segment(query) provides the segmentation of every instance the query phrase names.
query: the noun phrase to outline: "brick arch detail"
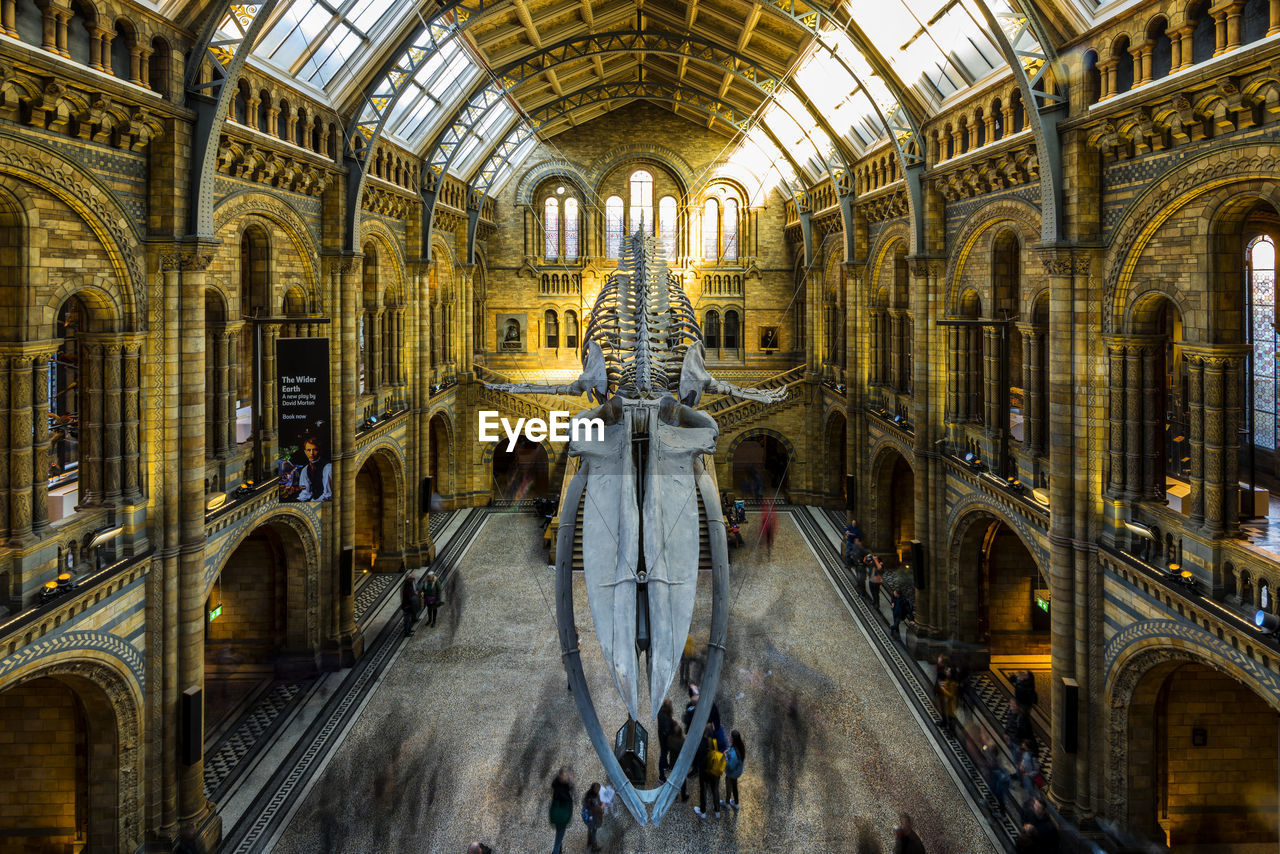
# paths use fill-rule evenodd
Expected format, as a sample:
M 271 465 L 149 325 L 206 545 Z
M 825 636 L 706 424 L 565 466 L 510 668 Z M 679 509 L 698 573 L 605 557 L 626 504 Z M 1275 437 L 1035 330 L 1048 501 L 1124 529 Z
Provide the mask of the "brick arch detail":
M 1227 187 L 1228 197 L 1252 193 L 1280 209 L 1280 156 L 1235 157 L 1234 153 L 1248 151 L 1253 146 L 1242 143 L 1218 148 L 1182 163 L 1148 188 L 1132 202 L 1115 231 L 1104 261 L 1103 316 L 1103 333 L 1114 333 L 1126 315 L 1138 263 L 1147 245 L 1165 223 L 1194 201 L 1214 190 Z M 1204 234 L 1208 234 L 1212 216 L 1204 221 Z
M 234 223 L 238 234 L 242 229 L 239 220 L 260 217 L 284 231 L 304 265 L 308 276 L 307 291 L 317 309 L 323 311 L 321 292 L 318 286 L 319 277 L 315 261 L 320 257 L 320 249 L 306 223 L 296 211 L 279 200 L 255 190 L 245 190 L 234 194 L 222 200 L 214 209 L 214 234 Z
M 595 186 L 589 179 L 580 166 L 564 158 L 555 158 L 539 162 L 524 172 L 516 188 L 514 205 L 532 205 L 534 201 L 534 193 L 541 184 L 552 177 L 561 176 L 574 186 L 585 201 Z
M 1197 626 L 1173 620 L 1150 620 L 1128 626 L 1108 642 L 1104 655 L 1105 685 L 1105 728 L 1108 751 L 1105 773 L 1107 810 L 1112 820 L 1122 820 L 1128 815 L 1129 711 L 1140 685 L 1153 670 L 1164 664 L 1200 664 L 1229 676 L 1252 690 L 1275 710 L 1280 713 L 1280 683 L 1275 675 L 1231 645 Z
M 954 310 L 964 289 L 962 279 L 969 257 L 984 235 L 994 237 L 1000 225 L 1010 225 L 1019 238 L 1021 252 L 1025 253 L 1029 247 L 1038 242 L 1040 231 L 1040 210 L 1031 203 L 1015 199 L 1001 199 L 981 206 L 967 217 L 962 223 L 953 244 L 957 248 L 950 254 L 946 274 L 947 291 L 943 311 Z M 983 276 L 984 287 L 979 289 L 985 305 L 990 305 L 990 276 Z
M 588 187 L 593 194 L 598 195 L 599 184 L 609 172 L 621 165 L 633 161 L 649 161 L 668 169 L 675 174 L 681 185 L 682 192 L 688 195 L 690 190 L 698 181 L 697 176 L 692 168 L 684 158 L 674 150 L 666 147 L 652 144 L 635 143 L 617 148 L 611 151 L 610 156 L 595 164 L 588 175 Z

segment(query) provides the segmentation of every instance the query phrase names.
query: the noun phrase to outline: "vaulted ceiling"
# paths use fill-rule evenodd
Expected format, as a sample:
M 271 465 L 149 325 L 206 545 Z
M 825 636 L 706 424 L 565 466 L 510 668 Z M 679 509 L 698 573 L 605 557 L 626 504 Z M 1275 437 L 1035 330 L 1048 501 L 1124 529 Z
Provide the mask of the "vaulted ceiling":
M 845 168 L 859 153 L 891 136 L 902 145 L 925 119 L 953 98 L 1010 71 L 988 23 L 994 20 L 1015 40 L 1020 0 L 577 0 L 438 0 L 416 6 L 391 0 L 279 0 L 253 48 L 248 62 L 306 89 L 352 117 L 351 141 L 356 150 L 385 135 L 421 154 L 436 174 L 448 172 L 472 183 L 480 175 L 487 188 L 503 181 L 536 144 L 633 101 L 650 101 L 728 137 L 745 157 L 798 186 Z M 1091 25 L 1091 11 L 1071 0 L 1057 0 L 1048 17 L 1058 29 L 1052 37 Z M 221 24 L 224 33 L 234 36 L 244 20 L 233 5 Z M 200 13 L 176 8 L 167 11 L 179 18 Z

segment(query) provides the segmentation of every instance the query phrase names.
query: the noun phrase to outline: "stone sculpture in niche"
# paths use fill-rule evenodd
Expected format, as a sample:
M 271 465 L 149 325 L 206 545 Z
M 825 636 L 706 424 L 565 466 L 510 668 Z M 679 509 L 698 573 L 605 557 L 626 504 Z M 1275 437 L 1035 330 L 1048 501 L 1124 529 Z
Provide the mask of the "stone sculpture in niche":
M 743 388 L 716 380 L 706 371 L 701 331 L 688 298 L 676 277 L 668 273 L 657 239 L 638 232 L 624 240 L 623 260 L 597 297 L 584 338 L 582 375 L 571 385 L 501 384 L 489 387 L 513 393 L 585 394 L 598 406 L 574 416 L 574 420 L 602 419 L 605 432 L 575 429 L 568 453 L 581 461 L 564 494 L 557 545 L 557 618 L 564 659 L 583 722 L 618 794 L 641 824 L 662 820 L 690 767 L 700 739 L 689 737 L 663 787 L 637 790 L 626 778 L 599 721 L 585 681 L 577 648 L 572 599 L 572 557 L 577 509 L 581 502 L 584 575 L 590 609 L 603 655 L 631 721 L 639 720 L 640 657 L 645 656 L 651 715 L 656 716 L 675 675 L 692 620 L 699 559 L 699 501 L 707 519 L 713 571 L 712 622 L 701 694 L 689 732 L 700 734 L 709 716 L 722 662 L 728 610 L 728 563 L 719 496 L 702 458 L 714 453 L 719 430 L 713 418 L 695 409 L 705 391 L 768 403 L 781 401 L 786 391 Z

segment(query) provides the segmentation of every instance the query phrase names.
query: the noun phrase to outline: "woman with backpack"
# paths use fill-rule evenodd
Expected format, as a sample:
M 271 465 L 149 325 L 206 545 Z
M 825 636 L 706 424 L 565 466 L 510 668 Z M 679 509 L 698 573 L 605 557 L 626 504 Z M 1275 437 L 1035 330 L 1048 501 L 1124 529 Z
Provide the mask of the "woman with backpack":
M 603 817 L 603 807 L 600 797 L 600 783 L 593 783 L 584 797 L 582 805 L 581 817 L 588 830 L 588 837 L 587 842 L 591 851 L 600 851 L 601 847 L 596 840 L 596 834 Z
M 694 807 L 694 813 L 704 820 L 708 817 L 706 793 L 710 788 L 712 796 L 711 802 L 715 817 L 720 818 L 719 806 L 720 778 L 724 773 L 726 766 L 725 755 L 717 741 L 713 724 L 708 722 L 695 764 L 699 768 L 700 786 L 700 807 Z
M 745 747 L 741 735 L 736 729 L 730 733 L 731 745 L 726 754 L 725 776 L 726 782 L 726 796 L 727 802 L 736 812 L 739 808 L 739 796 L 738 781 L 742 773 L 745 757 Z
M 563 838 L 571 821 L 574 796 L 573 791 L 574 787 L 572 777 L 567 767 L 562 767 L 552 782 L 552 798 L 549 810 L 549 821 L 555 827 L 556 833 L 552 854 L 561 854 Z

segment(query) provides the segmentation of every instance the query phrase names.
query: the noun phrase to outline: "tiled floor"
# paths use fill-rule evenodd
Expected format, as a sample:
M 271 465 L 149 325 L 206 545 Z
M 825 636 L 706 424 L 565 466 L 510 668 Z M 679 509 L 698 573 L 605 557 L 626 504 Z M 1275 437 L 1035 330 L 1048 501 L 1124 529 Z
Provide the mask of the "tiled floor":
M 278 852 L 462 852 L 471 838 L 480 838 L 499 852 L 549 851 L 552 835 L 546 820 L 548 782 L 562 763 L 574 768 L 580 790 L 602 775 L 565 686 L 552 611 L 552 572 L 548 570 L 537 521 L 530 514 L 491 515 L 455 575 L 437 628 L 421 627 L 403 647 L 276 844 Z M 911 811 L 930 854 L 992 852 L 988 838 L 793 524 L 785 514 L 772 553 L 735 554 L 728 652 L 718 702 L 727 727 L 742 730 L 748 749 L 740 812 L 701 822 L 687 806 L 676 806 L 659 827 L 640 827 L 627 816 L 610 818 L 600 838 L 607 852 L 748 852 L 853 850 L 857 819 L 865 818 L 889 851 L 897 810 Z M 626 718 L 601 664 L 580 584 L 575 596 L 588 680 L 607 732 Z M 705 572 L 699 580 L 695 631 L 705 637 L 710 609 L 710 578 Z M 565 851 L 582 850 L 586 830 L 575 820 Z

